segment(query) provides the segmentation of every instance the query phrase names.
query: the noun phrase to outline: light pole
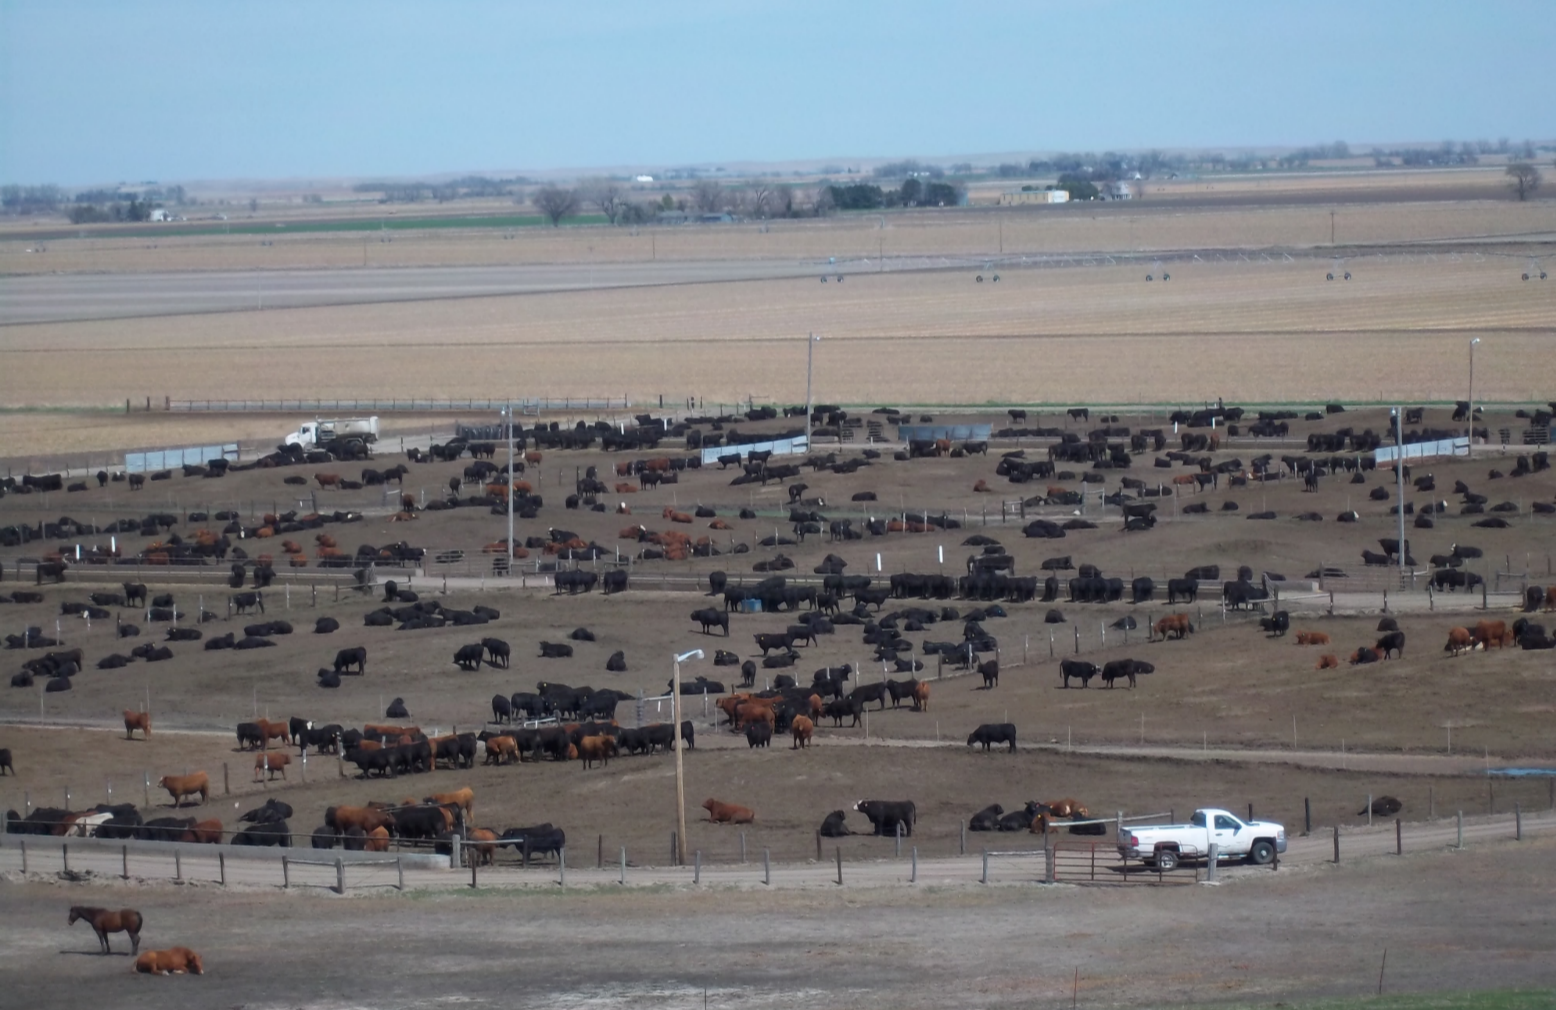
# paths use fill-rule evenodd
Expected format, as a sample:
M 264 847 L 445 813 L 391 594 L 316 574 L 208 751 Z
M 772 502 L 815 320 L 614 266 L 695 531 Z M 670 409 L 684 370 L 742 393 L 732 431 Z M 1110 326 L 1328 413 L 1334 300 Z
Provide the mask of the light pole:
M 503 412 L 507 426 L 508 455 L 507 494 L 507 538 L 506 542 L 507 562 L 505 569 L 505 576 L 511 578 L 511 572 L 514 556 L 514 530 L 513 495 L 515 451 L 514 445 L 512 403 L 510 398 Z
M 1398 452 L 1396 460 L 1396 510 L 1398 514 L 1398 563 L 1400 579 L 1400 588 L 1404 589 L 1404 578 L 1407 552 L 1405 542 L 1404 503 L 1404 445 L 1402 437 L 1402 408 L 1396 407 L 1391 410 L 1395 426 L 1396 444 Z
M 681 684 L 680 667 L 682 662 L 691 658 L 701 659 L 705 655 L 700 648 L 675 655 L 672 685 L 673 697 L 672 701 L 673 713 L 677 814 L 678 830 L 676 840 L 678 866 L 686 863 L 686 829 L 683 760 L 683 744 L 681 732 Z
M 1482 341 L 1478 337 L 1471 340 L 1469 346 L 1469 380 L 1468 403 L 1468 416 L 1469 456 L 1473 456 L 1473 439 L 1474 435 L 1473 428 L 1474 400 L 1473 395 L 1474 361 L 1475 347 Z
M 806 439 L 806 452 L 809 453 L 811 449 L 811 437 L 813 406 L 812 397 L 813 353 L 814 346 L 822 338 L 812 332 L 807 338 L 807 381 L 805 433 Z

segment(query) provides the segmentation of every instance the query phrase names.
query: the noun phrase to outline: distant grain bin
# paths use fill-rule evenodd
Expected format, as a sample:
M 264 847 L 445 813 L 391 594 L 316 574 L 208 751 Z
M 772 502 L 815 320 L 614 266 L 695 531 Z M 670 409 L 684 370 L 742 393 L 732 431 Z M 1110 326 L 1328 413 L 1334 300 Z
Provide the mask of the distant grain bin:
M 1069 191 L 1054 189 L 1052 190 L 1027 190 L 1002 193 L 1000 200 L 1000 204 L 1005 206 L 1058 204 L 1068 202 L 1070 198 Z

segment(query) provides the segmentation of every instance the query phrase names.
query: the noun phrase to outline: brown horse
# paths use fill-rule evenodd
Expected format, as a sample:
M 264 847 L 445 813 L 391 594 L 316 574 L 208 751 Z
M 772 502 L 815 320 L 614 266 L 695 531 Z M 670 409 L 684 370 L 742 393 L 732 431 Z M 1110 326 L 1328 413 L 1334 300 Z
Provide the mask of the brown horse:
M 149 712 L 136 712 L 124 709 L 123 715 L 127 739 L 133 739 L 133 732 L 138 729 L 142 732 L 144 738 L 149 739 L 151 728 L 151 721 Z
M 135 973 L 163 975 L 186 974 L 203 975 L 203 962 L 199 954 L 185 947 L 175 947 L 164 950 L 150 951 L 137 958 L 134 968 Z
M 115 932 L 126 932 L 132 942 L 132 954 L 138 952 L 139 936 L 142 926 L 142 915 L 132 908 L 115 911 L 87 906 L 74 906 L 70 909 L 68 925 L 72 925 L 83 918 L 92 925 L 101 945 L 101 953 L 106 955 L 111 952 L 108 934 Z

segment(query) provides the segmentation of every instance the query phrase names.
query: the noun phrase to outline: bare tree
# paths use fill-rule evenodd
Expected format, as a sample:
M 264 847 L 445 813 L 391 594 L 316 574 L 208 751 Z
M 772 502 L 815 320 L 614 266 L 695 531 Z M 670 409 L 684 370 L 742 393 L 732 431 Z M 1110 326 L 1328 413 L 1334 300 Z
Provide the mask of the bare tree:
M 601 178 L 586 182 L 581 188 L 582 199 L 596 206 L 612 225 L 617 224 L 626 204 L 622 188 L 613 180 Z
M 576 190 L 552 186 L 545 186 L 535 191 L 531 197 L 531 202 L 550 222 L 555 228 L 562 218 L 576 213 L 580 203 L 579 195 Z
M 725 200 L 723 188 L 717 181 L 704 179 L 696 182 L 691 191 L 692 203 L 697 210 L 704 213 L 713 213 L 722 209 Z
M 772 215 L 774 199 L 774 191 L 768 183 L 758 182 L 749 190 L 749 205 L 754 216 L 764 219 Z
M 1520 162 L 1508 165 L 1506 172 L 1509 180 L 1508 184 L 1520 201 L 1526 200 L 1528 196 L 1538 189 L 1543 181 L 1541 173 L 1533 164 Z

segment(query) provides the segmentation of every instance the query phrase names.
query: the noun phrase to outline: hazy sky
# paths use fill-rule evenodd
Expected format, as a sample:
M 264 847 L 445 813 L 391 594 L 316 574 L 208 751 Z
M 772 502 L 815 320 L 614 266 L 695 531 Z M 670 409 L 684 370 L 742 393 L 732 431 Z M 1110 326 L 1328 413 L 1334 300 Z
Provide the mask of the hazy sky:
M 1436 141 L 1556 136 L 1551 69 L 1556 60 L 1556 4 L 1549 0 L 1190 0 L 928 3 L 806 2 L 469 2 L 173 0 L 0 0 L 0 181 L 75 184 L 117 181 L 393 175 L 464 171 L 973 154 L 985 152 L 1307 144 L 1320 141 Z

